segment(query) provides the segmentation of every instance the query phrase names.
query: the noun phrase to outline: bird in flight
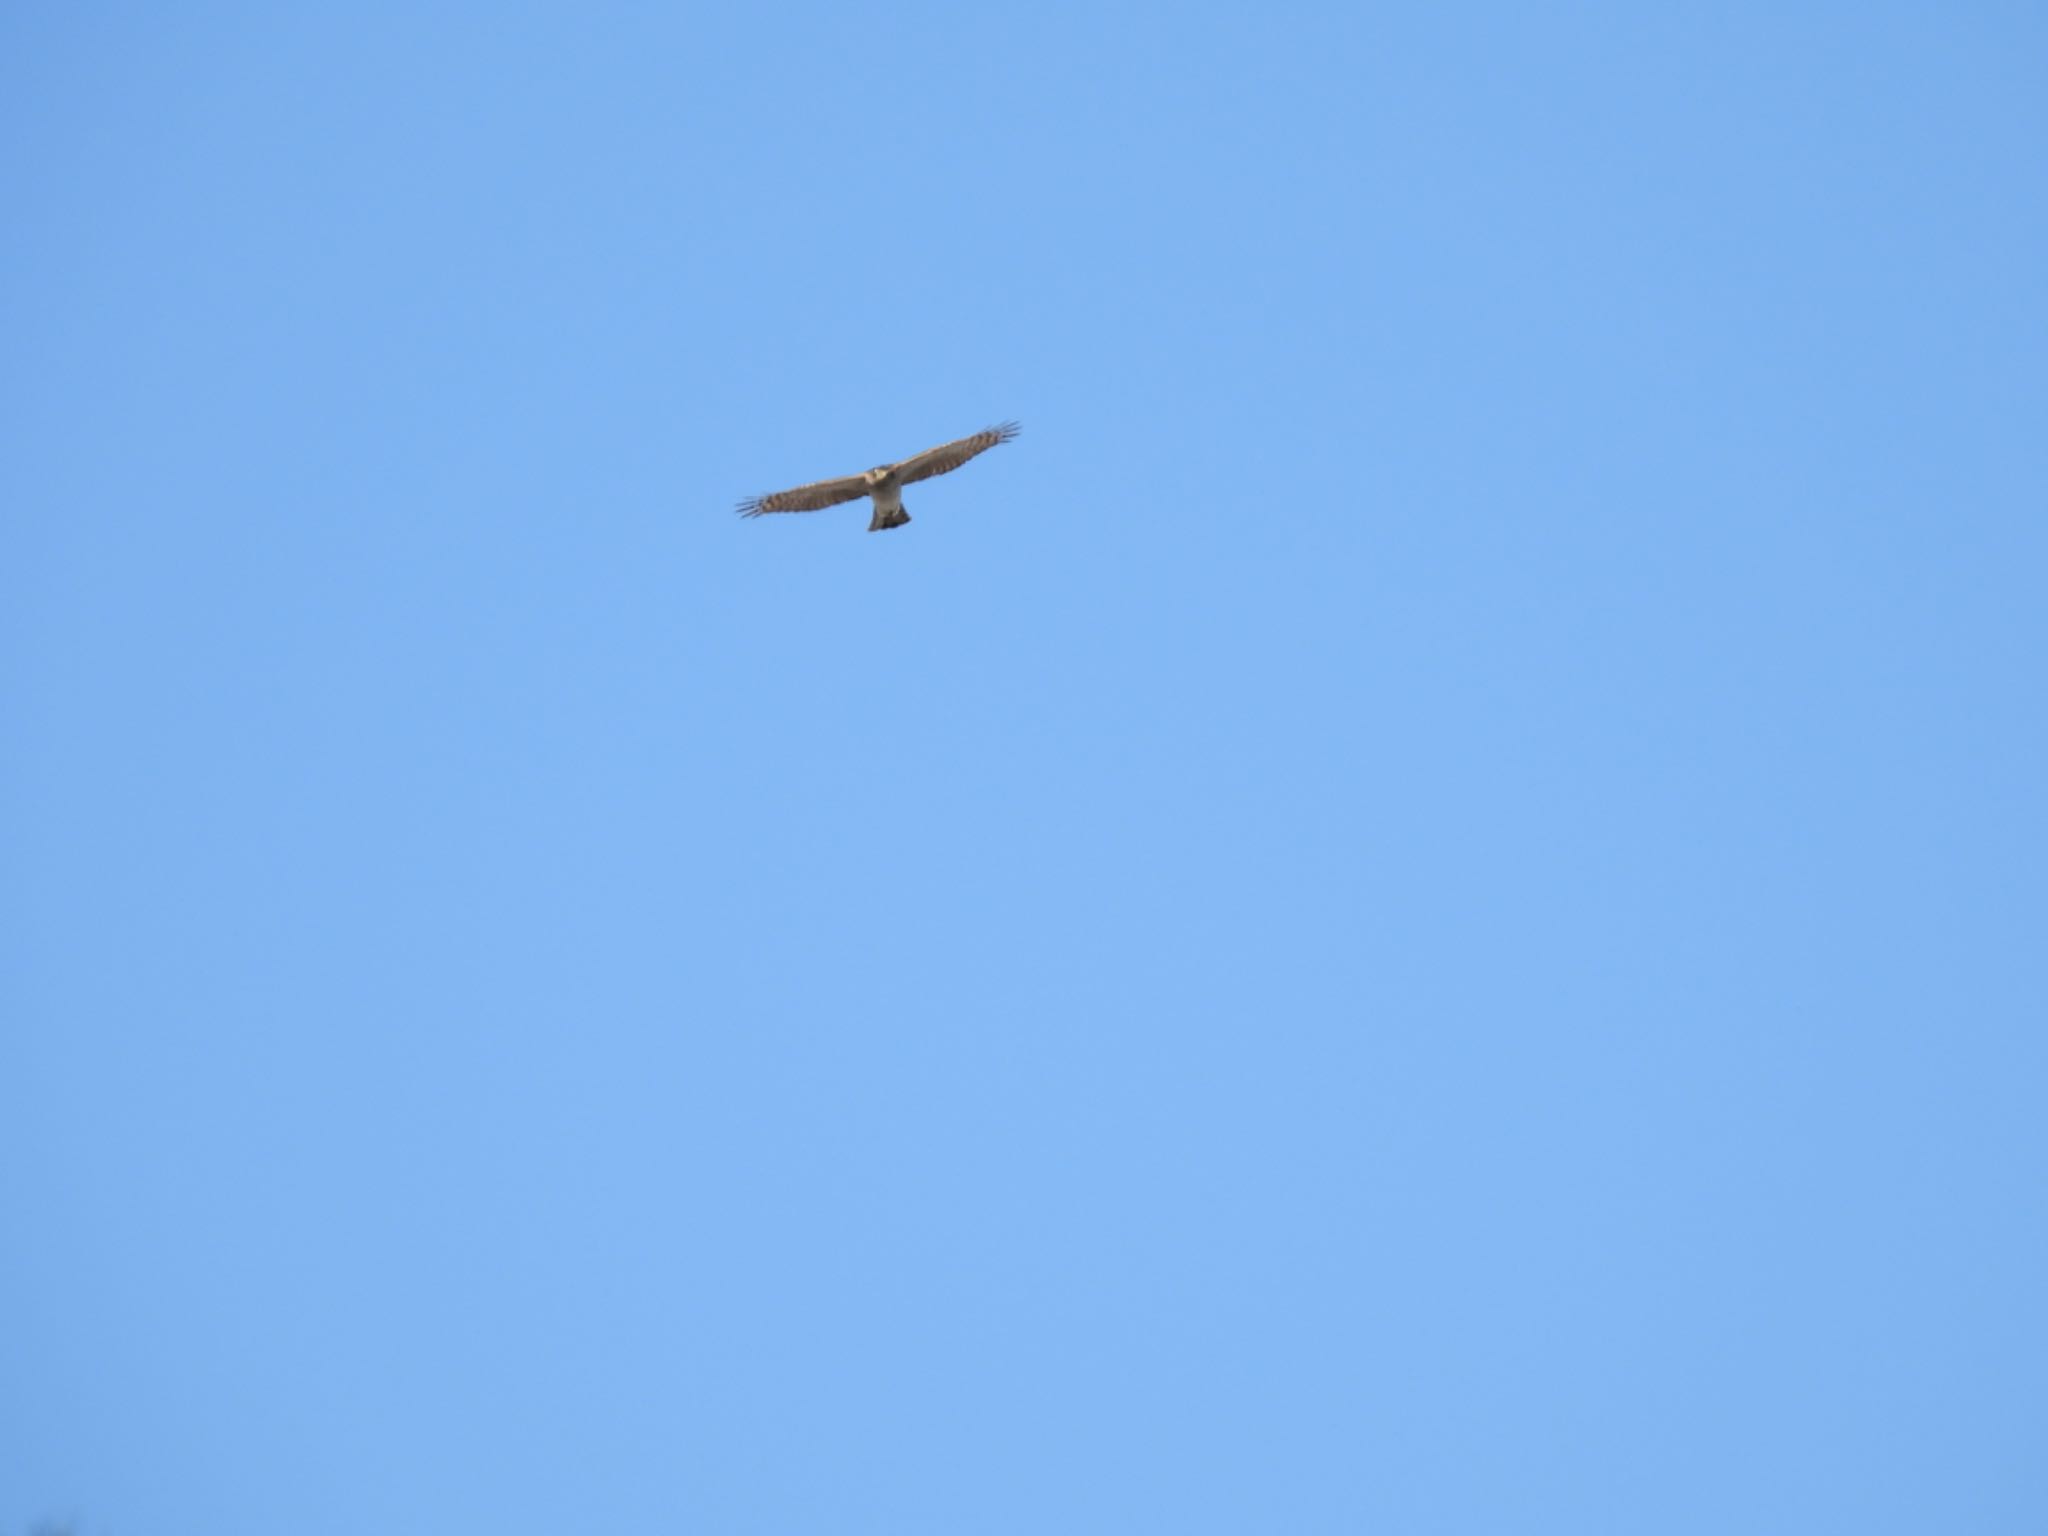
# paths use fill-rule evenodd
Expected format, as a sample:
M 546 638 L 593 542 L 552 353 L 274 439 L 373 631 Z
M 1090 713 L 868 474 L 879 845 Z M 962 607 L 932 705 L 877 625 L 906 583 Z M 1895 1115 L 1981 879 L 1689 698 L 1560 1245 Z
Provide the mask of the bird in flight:
M 740 502 L 737 511 L 747 518 L 773 513 L 816 511 L 866 495 L 872 497 L 874 510 L 868 531 L 882 531 L 902 526 L 911 520 L 902 503 L 902 486 L 953 471 L 990 447 L 1013 440 L 1020 430 L 1016 422 L 1007 422 L 894 463 L 882 465 L 860 474 L 819 481 Z

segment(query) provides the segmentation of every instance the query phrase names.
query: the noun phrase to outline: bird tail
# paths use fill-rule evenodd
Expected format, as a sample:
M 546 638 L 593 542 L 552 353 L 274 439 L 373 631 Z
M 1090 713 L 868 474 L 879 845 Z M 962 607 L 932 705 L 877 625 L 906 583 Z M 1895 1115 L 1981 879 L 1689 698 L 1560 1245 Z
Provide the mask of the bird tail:
M 912 518 L 899 506 L 888 510 L 877 507 L 873 515 L 868 532 L 889 530 L 907 524 Z

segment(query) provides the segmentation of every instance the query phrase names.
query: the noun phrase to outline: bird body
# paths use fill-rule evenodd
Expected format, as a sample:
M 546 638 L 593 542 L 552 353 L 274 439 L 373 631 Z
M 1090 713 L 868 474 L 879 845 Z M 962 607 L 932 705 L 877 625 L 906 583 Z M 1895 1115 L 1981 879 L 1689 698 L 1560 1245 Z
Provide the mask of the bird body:
M 868 531 L 883 531 L 902 526 L 911 520 L 902 503 L 902 486 L 952 471 L 992 446 L 1012 440 L 1019 432 L 1018 423 L 1008 422 L 891 464 L 880 465 L 861 474 L 820 481 L 740 502 L 738 510 L 742 516 L 753 517 L 771 513 L 816 511 L 866 495 L 872 499 L 873 513 Z
M 893 466 L 884 466 L 868 472 L 866 477 L 873 504 L 873 511 L 869 531 L 881 531 L 900 526 L 910 521 L 910 515 L 903 509 L 901 479 Z

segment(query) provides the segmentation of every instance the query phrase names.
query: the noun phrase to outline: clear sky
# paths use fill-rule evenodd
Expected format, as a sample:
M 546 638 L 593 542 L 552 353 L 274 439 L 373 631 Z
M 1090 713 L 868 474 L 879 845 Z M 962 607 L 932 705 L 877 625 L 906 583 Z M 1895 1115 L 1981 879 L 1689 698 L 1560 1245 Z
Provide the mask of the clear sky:
M 59 1518 L 89 1536 L 361 1536 L 365 1533 L 2038 1532 L 2048 1510 L 2048 12 L 2030 4 L 1327 5 L 10 6 L 0 28 L 0 684 L 0 1534 Z M 740 497 L 889 460 L 1014 416 L 1022 438 L 908 494 L 910 528 L 869 536 L 865 506 L 743 523 Z

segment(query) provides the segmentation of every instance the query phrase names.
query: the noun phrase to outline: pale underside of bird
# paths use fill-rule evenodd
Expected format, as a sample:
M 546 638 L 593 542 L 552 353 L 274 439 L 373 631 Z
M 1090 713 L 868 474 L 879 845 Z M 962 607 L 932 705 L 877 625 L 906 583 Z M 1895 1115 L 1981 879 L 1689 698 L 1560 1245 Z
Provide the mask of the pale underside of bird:
M 1016 422 L 1007 422 L 892 464 L 882 465 L 859 474 L 816 482 L 742 501 L 737 508 L 741 516 L 754 517 L 772 513 L 812 512 L 865 496 L 872 497 L 874 511 L 868 531 L 881 531 L 902 526 L 911 520 L 902 503 L 902 486 L 953 471 L 991 447 L 1013 440 L 1020 430 Z

